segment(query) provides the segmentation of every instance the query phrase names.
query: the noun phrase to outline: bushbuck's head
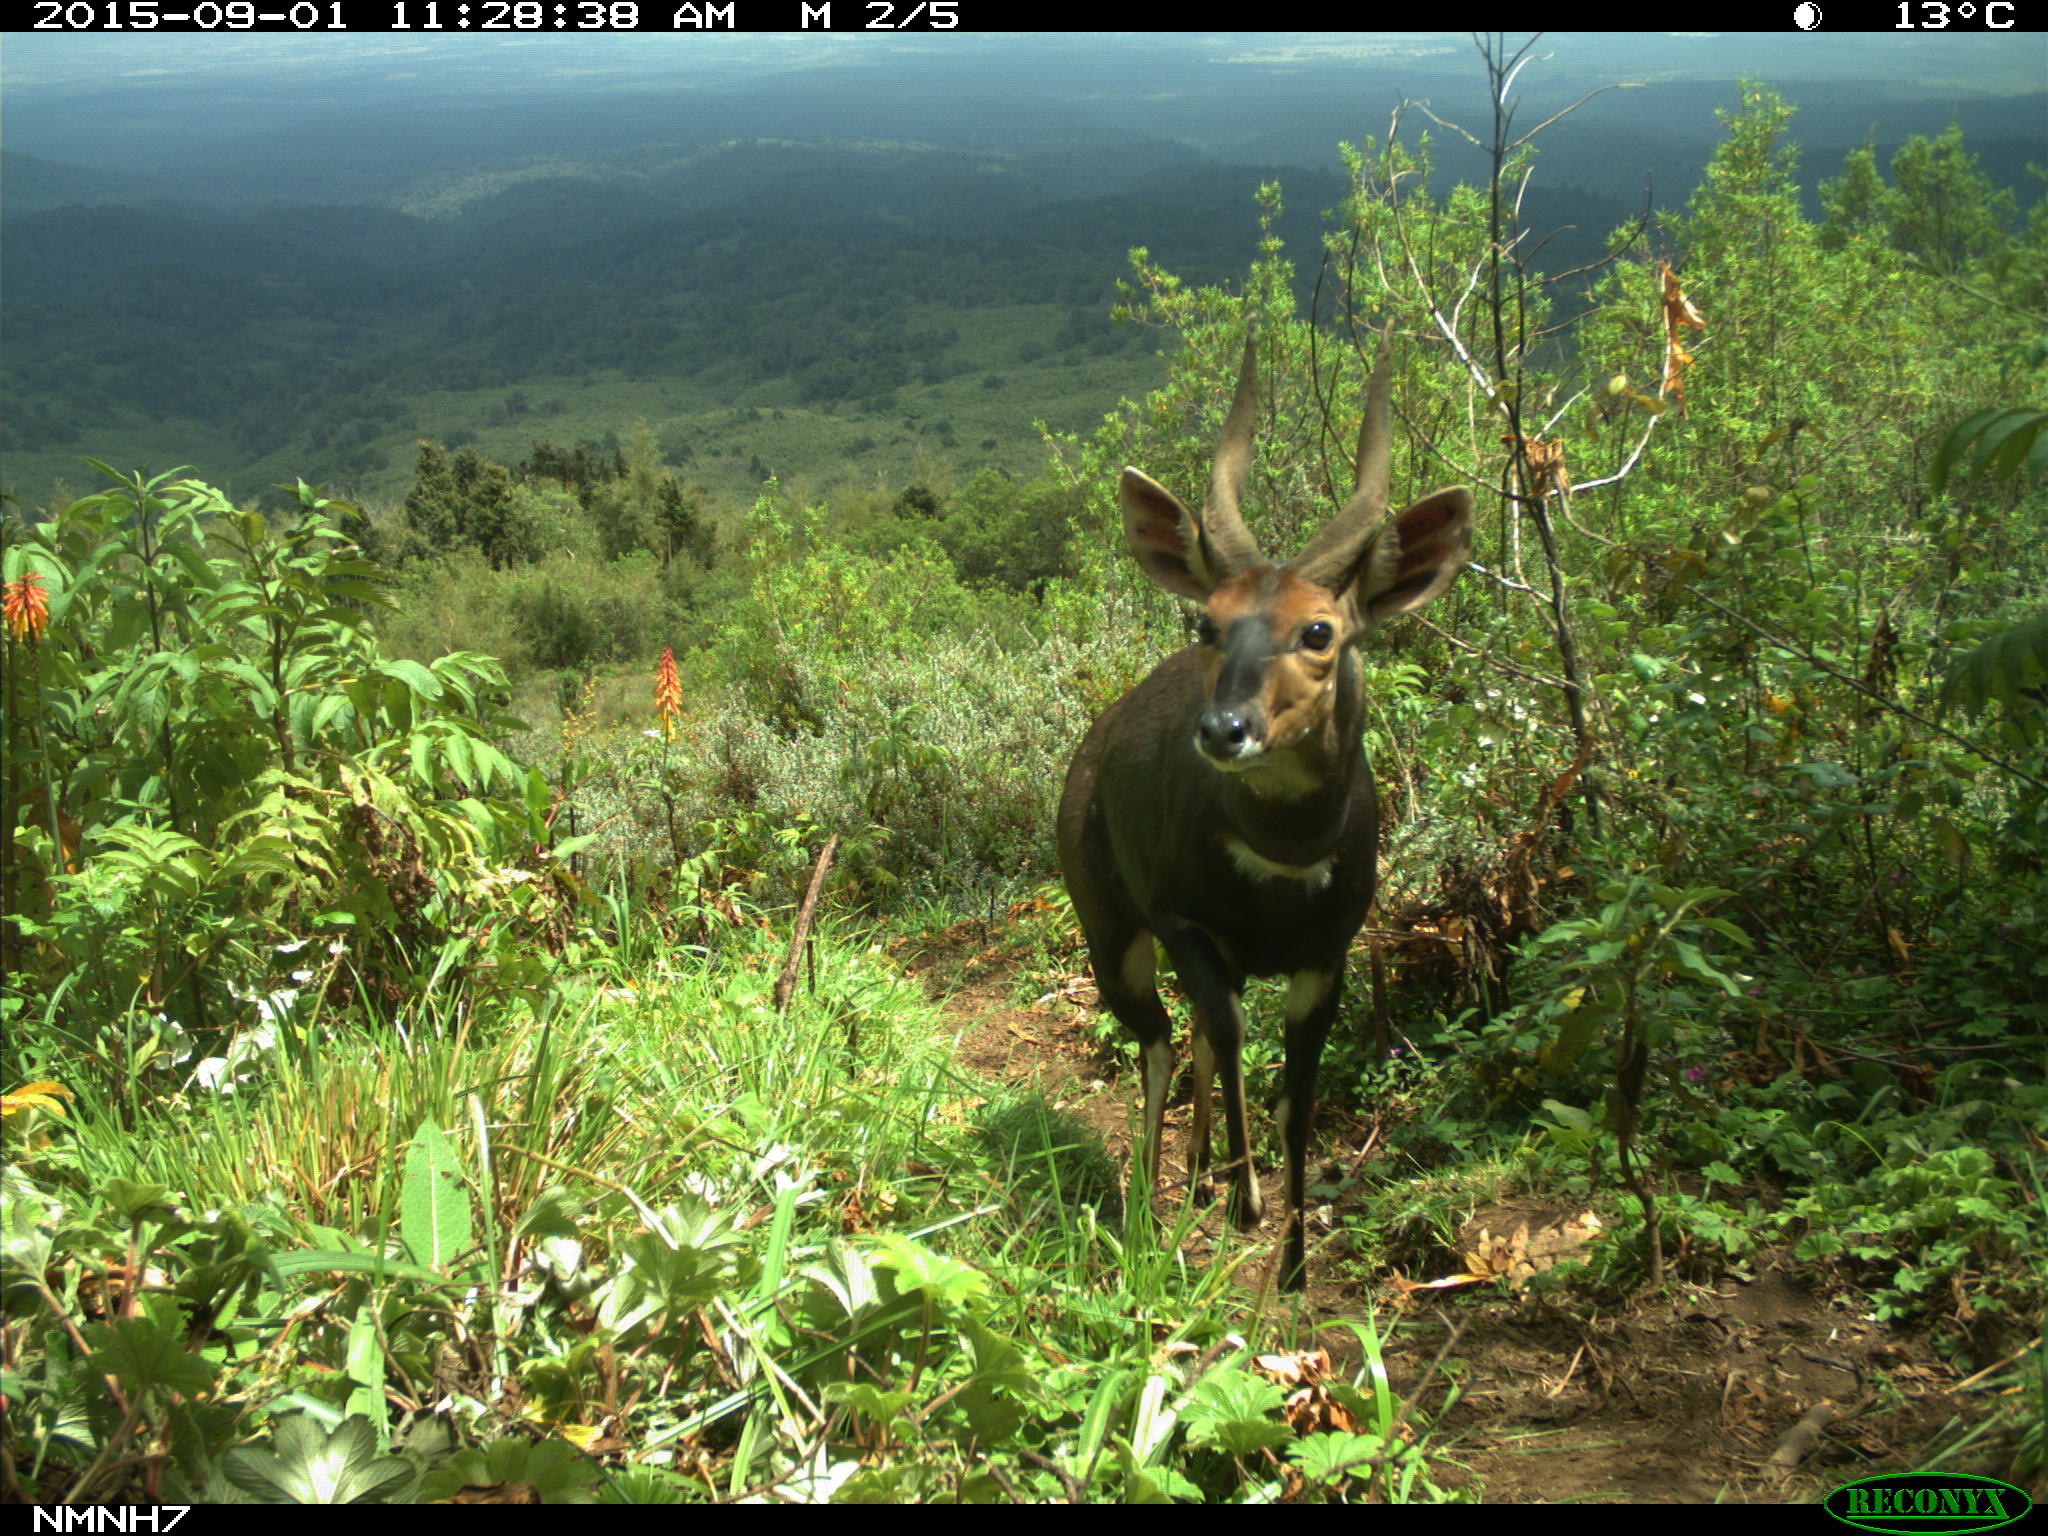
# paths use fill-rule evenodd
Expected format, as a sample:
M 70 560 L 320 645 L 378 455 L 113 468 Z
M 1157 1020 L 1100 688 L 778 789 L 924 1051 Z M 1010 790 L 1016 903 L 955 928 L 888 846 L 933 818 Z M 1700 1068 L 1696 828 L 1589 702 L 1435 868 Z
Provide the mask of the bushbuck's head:
M 1206 703 L 1197 723 L 1196 746 L 1207 761 L 1222 771 L 1249 773 L 1282 795 L 1301 783 L 1306 765 L 1292 760 L 1300 751 L 1316 756 L 1337 751 L 1334 733 L 1357 727 L 1337 705 L 1352 649 L 1376 622 L 1423 606 L 1449 587 L 1469 552 L 1472 500 L 1463 487 L 1438 491 L 1388 516 L 1390 347 L 1384 343 L 1371 382 L 1358 445 L 1354 491 L 1347 502 L 1296 557 L 1280 565 L 1266 560 L 1239 515 L 1238 503 L 1251 461 L 1256 402 L 1256 339 L 1248 335 L 1237 387 L 1199 516 L 1150 476 L 1127 466 L 1120 477 L 1119 496 L 1128 546 L 1150 580 L 1166 591 L 1205 604 L 1199 627 Z

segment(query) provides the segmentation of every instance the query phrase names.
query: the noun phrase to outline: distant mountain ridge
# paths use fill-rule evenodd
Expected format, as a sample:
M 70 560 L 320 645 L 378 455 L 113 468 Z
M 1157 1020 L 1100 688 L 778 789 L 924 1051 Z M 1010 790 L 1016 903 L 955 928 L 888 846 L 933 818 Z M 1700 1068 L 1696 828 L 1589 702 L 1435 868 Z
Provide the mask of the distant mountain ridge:
M 918 46 L 763 74 L 633 79 L 511 66 L 570 54 L 488 50 L 490 69 L 408 78 L 395 44 L 365 53 L 362 68 L 11 88 L 0 184 L 7 332 L 0 445 L 35 478 L 80 451 L 200 455 L 227 481 L 258 461 L 317 478 L 389 480 L 417 435 L 525 429 L 513 393 L 531 390 L 559 431 L 623 429 L 570 392 L 622 385 L 623 409 L 666 417 L 712 407 L 786 409 L 864 422 L 858 436 L 890 441 L 871 419 L 927 409 L 935 420 L 982 419 L 972 441 L 1025 437 L 1042 401 L 1113 400 L 1156 337 L 1113 329 L 1107 316 L 1136 245 L 1187 282 L 1240 281 L 1258 242 L 1257 187 L 1280 181 L 1286 205 L 1278 226 L 1305 294 L 1321 257 L 1326 214 L 1346 195 L 1335 144 L 1385 135 L 1391 106 L 1407 97 L 1454 121 L 1483 122 L 1469 55 L 1394 40 L 1362 63 L 1325 57 L 1316 41 L 1236 61 L 1228 41 L 1088 46 L 1052 39 L 946 55 Z M 1731 83 L 1678 78 L 1598 95 L 1548 129 L 1523 215 L 1547 271 L 1596 261 L 1614 227 L 1689 194 L 1735 99 Z M 2023 186 L 2026 160 L 2046 158 L 2040 92 L 2013 95 L 1857 77 L 1809 87 L 1790 126 L 1808 189 L 1878 122 L 1880 162 L 1907 132 L 1939 132 L 1953 112 L 1995 184 Z M 1456 134 L 1431 130 L 1434 191 L 1483 177 L 1485 165 Z M 1564 38 L 1586 68 L 1623 44 Z M 1731 57 L 1753 44 L 1720 38 L 1683 47 Z M 1552 107 L 1519 100 L 1527 128 Z

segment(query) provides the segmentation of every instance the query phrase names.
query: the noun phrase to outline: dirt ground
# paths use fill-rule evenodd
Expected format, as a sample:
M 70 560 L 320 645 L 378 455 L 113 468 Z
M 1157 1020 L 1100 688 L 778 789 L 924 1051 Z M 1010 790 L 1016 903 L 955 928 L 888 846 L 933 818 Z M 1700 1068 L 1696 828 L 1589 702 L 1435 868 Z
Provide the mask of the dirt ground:
M 1516 1296 L 1512 1277 L 1599 1237 L 1589 1212 L 1518 1200 L 1473 1212 L 1452 1250 L 1418 1257 L 1417 1272 L 1366 1285 L 1330 1278 L 1346 1266 L 1312 1256 L 1307 1307 L 1320 1322 L 1311 1344 L 1329 1351 L 1334 1375 L 1350 1380 L 1362 1358 L 1357 1336 L 1335 1320 L 1378 1313 L 1393 1385 L 1432 1426 L 1429 1463 L 1438 1483 L 1495 1502 L 1811 1502 L 1843 1482 L 1910 1467 L 1944 1425 L 1975 1422 L 1987 1411 L 1918 1335 L 1896 1333 L 1869 1320 L 1854 1297 L 1815 1294 L 1786 1253 L 1768 1253 L 1707 1285 L 1674 1282 L 1612 1310 L 1593 1310 L 1575 1293 L 1561 1306 Z M 1088 979 L 1075 977 L 1054 996 L 1022 1007 L 1001 951 L 958 929 L 903 956 L 961 1032 L 957 1058 L 971 1075 L 1038 1091 L 1090 1127 L 1127 1167 L 1137 1084 L 1108 1076 L 1086 1026 L 1096 995 Z M 1326 1108 L 1316 1120 L 1322 1157 L 1349 1163 L 1368 1133 Z M 1185 1179 L 1186 1099 L 1170 1110 L 1161 1185 Z M 1263 1169 L 1267 1236 L 1275 1236 L 1282 1193 L 1276 1168 Z M 1248 1288 L 1270 1283 L 1270 1265 L 1258 1261 L 1242 1269 Z M 1212 1242 L 1223 1218 L 1212 1211 L 1190 1242 Z M 1447 1413 L 1445 1361 L 1455 1362 L 1458 1395 Z

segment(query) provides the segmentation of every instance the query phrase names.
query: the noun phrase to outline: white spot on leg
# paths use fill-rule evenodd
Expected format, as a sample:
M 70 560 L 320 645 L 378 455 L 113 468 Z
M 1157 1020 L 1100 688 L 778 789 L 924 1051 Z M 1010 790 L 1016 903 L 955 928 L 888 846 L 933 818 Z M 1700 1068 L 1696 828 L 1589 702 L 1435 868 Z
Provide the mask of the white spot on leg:
M 1144 1164 L 1148 1192 L 1157 1182 L 1166 1095 L 1173 1079 L 1174 1053 L 1170 1038 L 1147 1043 L 1142 1049 L 1145 1104 L 1143 1131 L 1145 1142 Z
M 1335 976 L 1334 972 L 1303 970 L 1291 974 L 1285 1002 L 1285 1014 L 1289 1025 L 1297 1024 L 1315 1010 L 1326 998 Z
M 1142 1170 L 1148 1199 L 1157 1182 L 1166 1096 L 1173 1077 L 1174 1053 L 1170 1033 L 1163 1032 L 1158 1039 L 1141 1044 L 1141 1067 L 1144 1086 Z M 1120 979 L 1128 992 L 1157 1006 L 1155 987 L 1156 963 L 1153 935 L 1142 928 L 1133 936 L 1120 960 Z
M 1156 972 L 1154 939 L 1149 930 L 1140 930 L 1128 946 L 1122 959 L 1121 978 L 1128 991 L 1141 996 L 1153 990 Z
M 1142 1049 L 1146 1098 L 1149 1107 L 1155 1100 L 1162 1101 L 1171 1080 L 1174 1061 L 1172 1041 L 1163 1039 L 1146 1044 Z

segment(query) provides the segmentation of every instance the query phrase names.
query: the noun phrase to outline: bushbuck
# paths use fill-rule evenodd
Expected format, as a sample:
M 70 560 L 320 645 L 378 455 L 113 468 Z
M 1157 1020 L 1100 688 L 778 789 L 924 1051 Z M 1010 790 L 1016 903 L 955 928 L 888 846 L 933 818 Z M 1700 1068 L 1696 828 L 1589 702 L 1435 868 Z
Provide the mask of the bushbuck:
M 1442 489 L 1388 517 L 1390 330 L 1368 387 L 1351 497 L 1292 561 L 1268 562 L 1237 510 L 1251 459 L 1257 403 L 1257 336 L 1247 334 L 1240 373 L 1199 516 L 1148 475 L 1126 466 L 1117 487 L 1127 545 L 1146 576 L 1164 591 L 1202 604 L 1197 643 L 1171 656 L 1101 715 L 1079 744 L 1066 777 L 1057 824 L 1060 860 L 1103 1002 L 1140 1043 L 1144 1090 L 1142 1179 L 1146 1199 L 1157 1182 L 1162 1120 L 1175 1062 L 1169 1017 L 1156 992 L 1154 940 L 1164 949 L 1192 1009 L 1194 1077 L 1191 1178 L 1207 1181 L 1212 1079 L 1221 1083 L 1229 1150 L 1230 1214 L 1240 1229 L 1257 1226 L 1263 1209 L 1245 1122 L 1240 994 L 1247 976 L 1286 976 L 1284 1077 L 1276 1114 L 1286 1159 L 1286 1220 L 1280 1287 L 1298 1291 L 1305 1282 L 1304 1178 L 1318 1060 L 1340 1003 L 1346 953 L 1375 894 L 1378 822 L 1373 778 L 1363 749 L 1364 689 L 1355 646 L 1376 622 L 1423 606 L 1449 587 L 1469 553 L 1473 500 L 1465 488 Z

